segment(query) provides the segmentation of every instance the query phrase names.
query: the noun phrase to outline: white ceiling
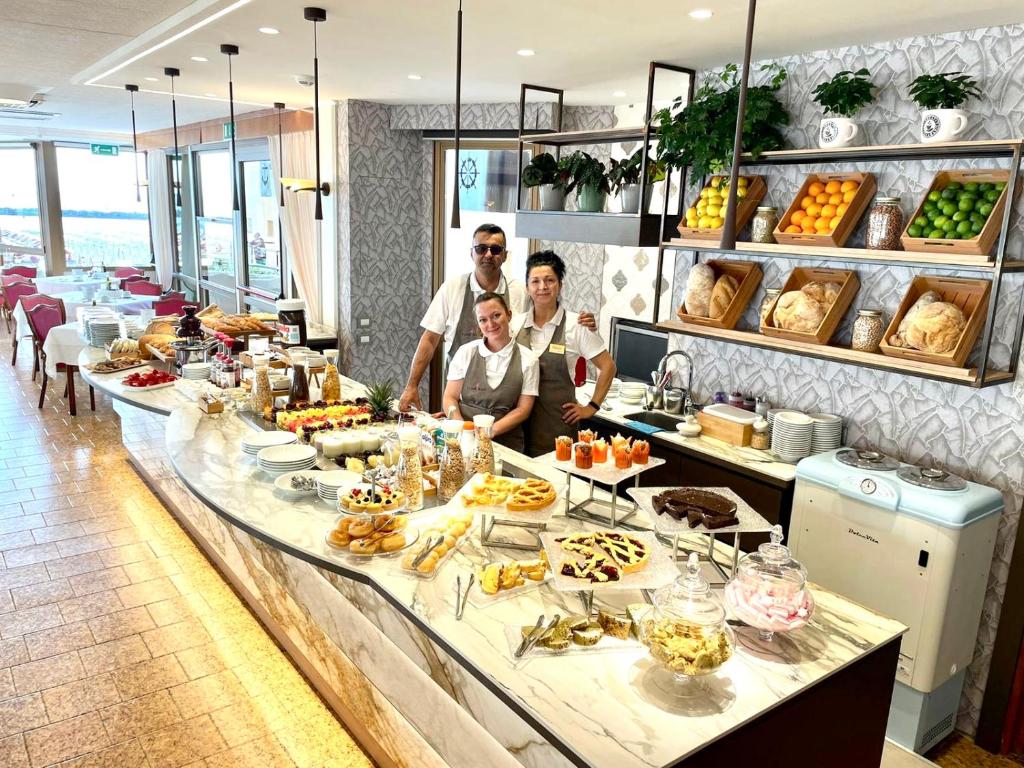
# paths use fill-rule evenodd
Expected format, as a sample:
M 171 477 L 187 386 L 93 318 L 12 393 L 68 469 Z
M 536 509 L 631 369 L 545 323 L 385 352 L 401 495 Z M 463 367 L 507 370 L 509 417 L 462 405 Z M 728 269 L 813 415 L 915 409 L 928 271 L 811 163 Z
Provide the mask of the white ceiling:
M 218 44 L 239 44 L 241 54 L 234 59 L 235 94 L 242 112 L 279 101 L 308 107 L 312 91 L 296 84 L 292 76 L 312 71 L 312 24 L 303 20 L 303 1 L 277 0 L 5 0 L 0 5 L 0 24 L 6 33 L 0 51 L 0 80 L 49 90 L 44 108 L 62 115 L 43 124 L 0 118 L 0 134 L 27 136 L 79 132 L 130 133 L 129 101 L 122 84 L 134 81 L 145 91 L 136 97 L 139 130 L 150 130 L 170 125 L 169 84 L 162 68 L 176 65 L 183 73 L 177 81 L 179 123 L 216 118 L 226 115 L 227 64 Z M 633 5 L 616 0 L 517 0 L 464 0 L 465 32 L 463 100 L 471 101 L 517 101 L 520 82 L 563 87 L 568 103 L 623 104 L 642 100 L 649 60 L 660 60 L 698 68 L 740 58 L 747 5 L 743 0 L 653 0 Z M 400 103 L 429 103 L 453 101 L 456 0 L 326 0 L 327 22 L 320 25 L 321 99 L 355 98 Z M 1024 3 L 1016 0 L 865 0 L 821 6 L 793 0 L 760 0 L 755 35 L 754 58 L 765 58 L 851 44 L 1024 21 Z M 123 63 L 218 13 L 222 16 L 123 67 Z M 686 13 L 695 8 L 711 8 L 715 14 L 710 21 L 693 21 Z M 257 32 L 259 26 L 277 27 L 281 34 L 270 36 Z M 520 47 L 536 49 L 536 56 L 525 58 L 515 54 Z M 208 57 L 206 64 L 191 61 L 192 55 Z

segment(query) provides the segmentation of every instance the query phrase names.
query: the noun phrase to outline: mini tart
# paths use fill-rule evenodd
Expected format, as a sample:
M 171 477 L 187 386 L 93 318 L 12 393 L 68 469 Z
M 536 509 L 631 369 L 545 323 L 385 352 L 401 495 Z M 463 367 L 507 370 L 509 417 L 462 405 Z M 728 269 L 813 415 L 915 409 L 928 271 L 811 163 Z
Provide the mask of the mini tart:
M 349 511 L 358 512 L 374 513 L 385 512 L 397 509 L 405 504 L 405 494 L 397 490 L 392 490 L 384 486 L 379 486 L 374 495 L 362 488 L 352 488 L 341 497 L 341 505 Z

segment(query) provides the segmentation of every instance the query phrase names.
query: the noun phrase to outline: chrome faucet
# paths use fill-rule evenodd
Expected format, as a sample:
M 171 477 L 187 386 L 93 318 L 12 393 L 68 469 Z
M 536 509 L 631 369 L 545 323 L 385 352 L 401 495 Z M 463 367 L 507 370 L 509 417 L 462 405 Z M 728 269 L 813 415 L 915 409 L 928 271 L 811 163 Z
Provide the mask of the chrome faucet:
M 687 382 L 684 397 L 684 411 L 686 402 L 692 402 L 691 393 L 693 369 L 693 362 L 691 356 L 686 352 L 680 349 L 670 352 L 663 357 L 658 365 L 658 374 L 660 379 L 666 371 L 668 362 L 671 357 L 679 355 L 685 358 L 687 362 Z

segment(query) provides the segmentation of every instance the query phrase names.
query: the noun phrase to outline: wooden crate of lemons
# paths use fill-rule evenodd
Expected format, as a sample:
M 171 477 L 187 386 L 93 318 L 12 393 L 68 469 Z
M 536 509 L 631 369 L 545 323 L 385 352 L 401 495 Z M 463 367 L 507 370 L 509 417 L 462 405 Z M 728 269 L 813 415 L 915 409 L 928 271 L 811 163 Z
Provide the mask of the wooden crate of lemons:
M 685 215 L 677 228 L 683 238 L 716 239 L 721 236 L 728 206 L 729 180 L 728 176 L 713 176 L 702 190 L 696 202 L 686 210 Z M 737 178 L 737 208 L 735 220 L 735 227 L 737 233 L 747 225 L 766 192 L 766 185 L 762 176 L 742 176 Z

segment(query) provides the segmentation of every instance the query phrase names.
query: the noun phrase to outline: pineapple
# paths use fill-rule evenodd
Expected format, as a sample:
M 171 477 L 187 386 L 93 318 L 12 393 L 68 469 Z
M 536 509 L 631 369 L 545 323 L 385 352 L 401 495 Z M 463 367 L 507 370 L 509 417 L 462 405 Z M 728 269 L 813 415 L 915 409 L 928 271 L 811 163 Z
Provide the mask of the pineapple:
M 389 416 L 391 412 L 391 406 L 395 396 L 395 390 L 394 385 L 390 382 L 376 382 L 367 387 L 367 401 L 372 410 L 373 421 L 377 422 L 386 420 Z

